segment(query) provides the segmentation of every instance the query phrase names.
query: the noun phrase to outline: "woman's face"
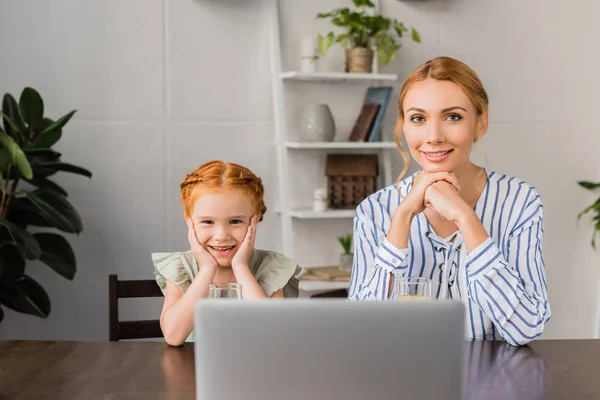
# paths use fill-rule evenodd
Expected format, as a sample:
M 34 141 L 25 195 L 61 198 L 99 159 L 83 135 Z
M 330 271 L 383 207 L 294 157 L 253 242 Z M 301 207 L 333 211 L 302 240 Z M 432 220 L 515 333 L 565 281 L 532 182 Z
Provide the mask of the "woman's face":
M 403 103 L 404 119 L 403 130 L 411 155 L 420 166 L 427 172 L 437 172 L 444 171 L 457 172 L 470 163 L 470 158 L 473 142 L 483 137 L 487 128 L 487 120 L 483 116 L 478 116 L 475 107 L 461 88 L 453 82 L 429 79 L 415 84 L 408 90 Z

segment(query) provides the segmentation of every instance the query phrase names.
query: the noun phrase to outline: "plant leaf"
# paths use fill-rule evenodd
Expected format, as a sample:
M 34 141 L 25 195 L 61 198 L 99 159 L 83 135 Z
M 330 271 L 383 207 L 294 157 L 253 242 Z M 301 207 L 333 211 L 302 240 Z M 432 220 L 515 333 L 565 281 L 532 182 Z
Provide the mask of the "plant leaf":
M 27 180 L 27 182 L 36 187 L 40 189 L 49 189 L 53 190 L 63 196 L 68 198 L 68 193 L 59 185 L 43 176 L 37 176 L 35 173 L 34 176 L 31 180 Z
M 1 275 L 15 279 L 22 277 L 24 275 L 26 262 L 23 256 L 19 252 L 15 245 L 11 242 L 5 242 L 0 249 L 0 268 L 2 271 Z
M 41 249 L 41 255 L 39 259 L 51 268 L 58 274 L 71 281 L 74 277 L 76 272 L 76 259 L 72 248 L 68 241 L 63 237 L 59 235 L 51 233 L 36 233 L 34 236 L 40 245 Z
M 0 145 L 7 149 L 10 156 L 12 162 L 17 168 L 21 174 L 26 179 L 31 179 L 32 175 L 32 170 L 28 160 L 26 156 L 20 147 L 11 137 L 4 133 L 0 133 Z
M 5 218 L 0 219 L 0 224 L 7 228 L 8 231 L 19 251 L 19 253 L 24 254 L 27 259 L 32 260 L 39 258 L 41 254 L 41 249 L 38 243 L 32 234 L 20 226 L 13 223 Z
M 40 132 L 40 137 L 41 139 L 44 135 L 57 129 L 62 129 L 71 118 L 76 112 L 78 110 L 72 110 L 72 111 L 61 117 L 57 120 L 49 125 L 44 129 Z
M 579 185 L 587 189 L 593 190 L 594 189 L 600 188 L 600 182 L 596 183 L 588 181 L 581 181 L 577 182 Z
M 6 133 L 10 136 L 16 141 L 21 144 L 24 140 L 22 132 L 25 132 L 26 128 L 19 114 L 19 108 L 17 103 L 13 96 L 8 93 L 6 93 L 3 98 L 2 109 L 3 115 L 3 119 L 4 126 Z M 6 121 L 6 117 L 4 115 L 6 115 L 11 121 L 10 122 Z M 16 125 L 16 130 L 12 128 L 12 124 Z
M 54 121 L 45 117 L 42 122 L 41 131 L 37 136 L 34 142 L 34 145 L 39 148 L 49 148 L 59 141 L 62 135 L 62 129 L 57 127 L 57 128 L 50 130 L 47 129 L 54 123 Z
M 413 41 L 417 43 L 421 43 L 421 38 L 419 33 L 416 29 L 412 28 L 411 33 Z
M 44 176 L 49 176 L 59 171 L 69 172 L 85 176 L 89 178 L 92 178 L 92 173 L 88 170 L 84 168 L 67 163 L 57 162 L 49 162 L 45 163 L 36 163 L 34 167 L 36 172 Z
M 0 281 L 0 303 L 16 311 L 45 318 L 50 314 L 51 306 L 49 297 L 43 287 L 29 276 L 25 275 L 17 280 L 6 280 Z
M 30 129 L 35 129 L 39 128 L 42 122 L 44 111 L 44 106 L 42 98 L 36 90 L 29 87 L 23 89 L 19 102 L 19 111 L 23 121 L 29 125 Z
M 65 197 L 54 191 L 47 189 L 41 189 L 31 192 L 25 192 L 25 194 L 36 207 L 45 220 L 50 223 L 59 230 L 70 233 L 80 233 L 83 228 L 80 216 L 72 205 L 68 201 Z

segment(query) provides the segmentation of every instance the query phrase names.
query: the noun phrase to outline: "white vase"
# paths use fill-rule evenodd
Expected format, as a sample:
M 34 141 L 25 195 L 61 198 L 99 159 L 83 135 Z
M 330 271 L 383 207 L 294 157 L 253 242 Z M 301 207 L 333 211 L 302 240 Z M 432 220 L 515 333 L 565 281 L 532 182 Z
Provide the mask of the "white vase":
M 341 253 L 340 256 L 339 269 L 342 271 L 350 271 L 352 270 L 353 262 L 353 253 Z
M 306 141 L 321 142 L 319 141 L 328 142 L 333 141 L 335 134 L 335 124 L 332 113 L 326 104 L 311 104 L 305 108 L 301 118 L 300 129 L 300 140 Z

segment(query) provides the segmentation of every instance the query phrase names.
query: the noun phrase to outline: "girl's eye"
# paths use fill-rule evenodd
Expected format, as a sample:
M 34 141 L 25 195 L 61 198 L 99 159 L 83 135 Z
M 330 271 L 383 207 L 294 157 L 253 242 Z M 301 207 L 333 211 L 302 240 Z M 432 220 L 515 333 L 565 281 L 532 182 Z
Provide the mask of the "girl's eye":
M 411 122 L 415 123 L 419 123 L 424 121 L 424 118 L 422 116 L 418 115 L 415 115 L 411 117 Z
M 452 121 L 458 121 L 462 119 L 462 116 L 458 114 L 449 114 L 447 118 Z
M 240 220 L 233 220 L 232 219 L 231 224 L 241 224 L 244 222 Z
M 213 223 L 213 221 L 208 220 L 204 220 L 199 222 L 202 224 L 212 225 Z

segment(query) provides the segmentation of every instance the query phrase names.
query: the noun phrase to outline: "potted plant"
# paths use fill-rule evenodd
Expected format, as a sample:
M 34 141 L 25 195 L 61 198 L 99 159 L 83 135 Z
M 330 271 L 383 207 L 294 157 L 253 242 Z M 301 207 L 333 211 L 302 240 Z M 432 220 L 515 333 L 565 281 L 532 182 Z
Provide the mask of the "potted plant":
M 69 243 L 63 236 L 48 229 L 53 228 L 66 233 L 80 233 L 83 227 L 79 214 L 67 199 L 67 192 L 50 178 L 60 171 L 91 177 L 92 173 L 85 169 L 62 161 L 61 156 L 53 147 L 61 138 L 62 130 L 76 111 L 72 111 L 54 121 L 44 116 L 44 102 L 37 91 L 27 87 L 22 91 L 18 104 L 11 94 L 4 94 L 2 105 L 3 128 L 0 126 L 0 188 L 2 193 L 0 200 L 0 321 L 4 314 L 2 306 L 24 313 L 46 318 L 50 312 L 50 299 L 42 286 L 25 273 L 26 260 L 39 260 L 64 278 L 72 280 L 76 272 L 76 262 L 74 253 Z
M 353 254 L 351 250 L 352 242 L 352 234 L 345 234 L 347 235 L 338 236 L 337 238 L 339 242 L 343 248 L 344 252 L 340 256 L 339 269 L 343 271 L 348 271 L 352 269 L 353 261 Z
M 595 243 L 596 236 L 600 231 L 600 196 L 596 201 L 587 207 L 581 212 L 578 215 L 578 220 L 584 215 L 591 211 L 594 215 L 595 214 L 592 218 L 593 228 L 591 244 L 595 251 L 596 248 Z M 600 182 L 596 183 L 591 182 L 587 181 L 579 181 L 578 184 L 583 187 L 590 190 L 600 189 Z
M 317 13 L 317 18 L 321 19 L 330 18 L 333 25 L 343 28 L 343 33 L 337 34 L 330 32 L 325 36 L 318 35 L 318 49 L 323 56 L 328 48 L 337 43 L 346 49 L 346 72 L 357 72 L 368 73 L 372 72 L 372 65 L 375 52 L 379 62 L 383 65 L 388 64 L 395 59 L 396 52 L 401 46 L 400 41 L 409 30 L 403 23 L 374 13 L 375 4 L 370 0 L 352 0 L 357 9 L 352 10 L 345 8 L 338 8 L 326 13 Z M 417 43 L 421 42 L 420 35 L 417 30 L 411 27 L 410 32 L 412 40 Z

